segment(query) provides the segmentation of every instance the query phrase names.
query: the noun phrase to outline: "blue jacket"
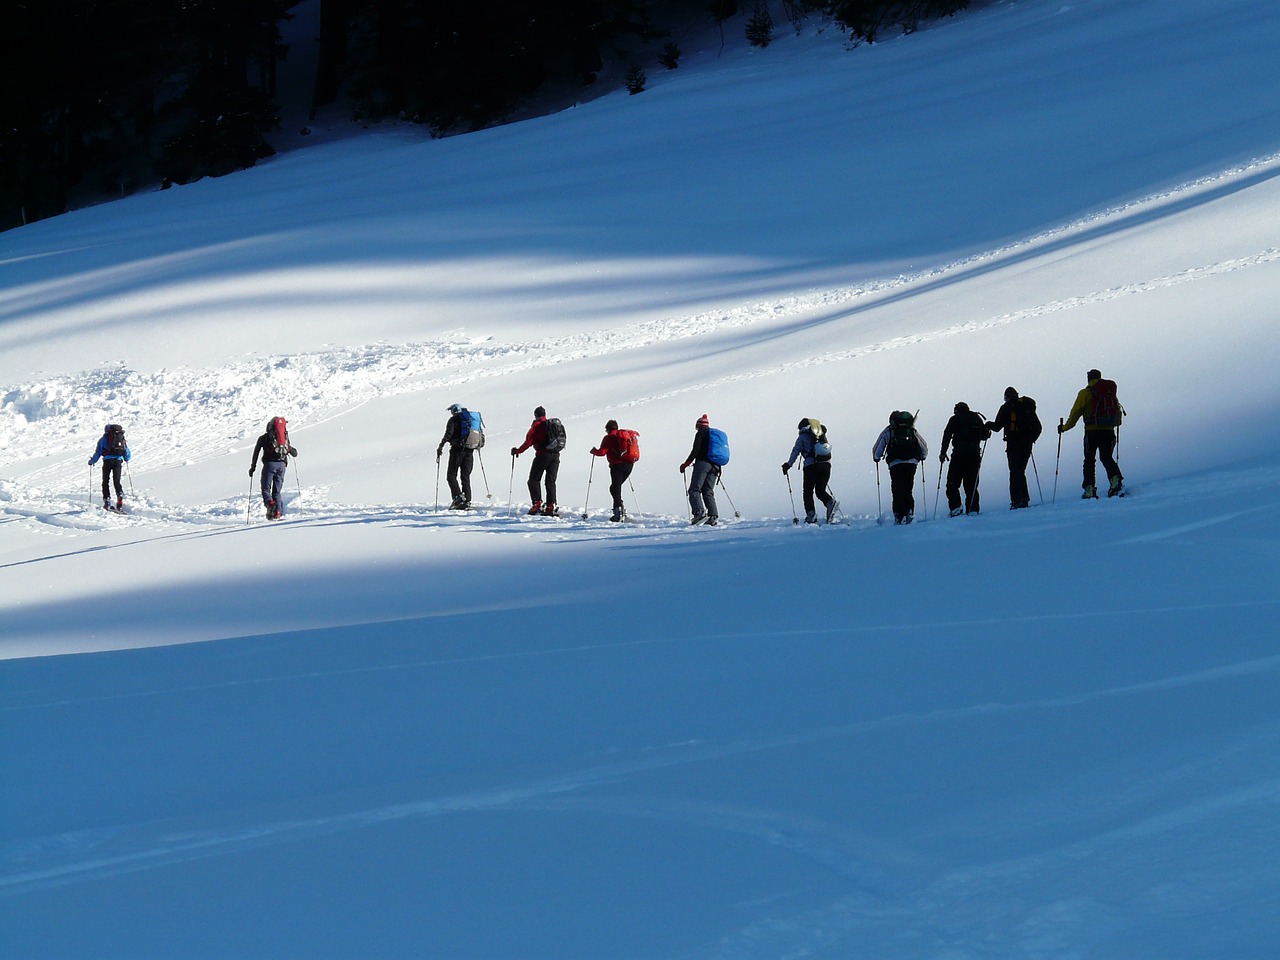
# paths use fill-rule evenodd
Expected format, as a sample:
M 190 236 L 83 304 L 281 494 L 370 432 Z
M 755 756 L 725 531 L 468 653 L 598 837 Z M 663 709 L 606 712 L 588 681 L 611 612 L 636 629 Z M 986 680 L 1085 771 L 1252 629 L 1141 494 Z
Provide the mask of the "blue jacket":
M 127 445 L 124 456 L 107 454 L 107 438 L 105 434 L 99 439 L 93 458 L 89 461 L 89 465 L 96 464 L 100 459 L 111 460 L 120 460 L 127 461 L 131 460 L 131 452 Z
M 798 458 L 802 458 L 804 468 L 813 466 L 818 457 L 817 440 L 809 428 L 799 433 L 787 462 L 788 467 Z M 824 447 L 826 453 L 823 462 L 830 460 L 830 447 L 827 443 Z

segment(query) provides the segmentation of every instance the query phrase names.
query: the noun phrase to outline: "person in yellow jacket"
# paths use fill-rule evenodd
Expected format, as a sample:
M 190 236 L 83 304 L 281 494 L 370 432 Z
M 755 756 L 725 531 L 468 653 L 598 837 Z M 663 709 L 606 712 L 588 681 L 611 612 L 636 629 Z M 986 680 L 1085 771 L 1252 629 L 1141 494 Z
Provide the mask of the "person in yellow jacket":
M 1080 390 L 1066 421 L 1058 426 L 1059 434 L 1071 430 L 1079 419 L 1084 421 L 1083 499 L 1097 498 L 1095 457 L 1102 462 L 1109 481 L 1108 498 L 1123 493 L 1123 477 L 1114 456 L 1118 435 L 1118 431 L 1124 412 L 1116 396 L 1116 383 L 1103 378 L 1097 368 L 1087 371 L 1087 386 Z

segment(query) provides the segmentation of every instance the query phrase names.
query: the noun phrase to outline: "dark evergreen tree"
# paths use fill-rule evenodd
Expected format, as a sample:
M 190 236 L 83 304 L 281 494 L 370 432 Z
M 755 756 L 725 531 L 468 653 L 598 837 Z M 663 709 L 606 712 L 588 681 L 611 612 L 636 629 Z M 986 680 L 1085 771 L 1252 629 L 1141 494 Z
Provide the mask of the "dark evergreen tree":
M 763 48 L 768 46 L 773 39 L 774 21 L 769 11 L 767 3 L 762 0 L 757 0 L 755 7 L 745 26 L 745 37 L 751 45 Z

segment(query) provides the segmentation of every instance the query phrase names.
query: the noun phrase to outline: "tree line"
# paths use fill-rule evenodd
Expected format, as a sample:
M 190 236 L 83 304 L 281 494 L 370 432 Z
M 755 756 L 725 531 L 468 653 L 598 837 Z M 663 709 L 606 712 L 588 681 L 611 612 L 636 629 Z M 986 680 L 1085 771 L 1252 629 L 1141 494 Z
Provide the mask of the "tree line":
M 63 213 L 76 195 L 121 196 L 157 183 L 167 186 L 241 170 L 274 153 L 265 136 L 279 126 L 276 80 L 278 66 L 288 54 L 280 28 L 302 0 L 0 0 L 0 230 Z M 479 129 L 498 122 L 551 82 L 593 84 L 607 63 L 631 63 L 626 85 L 635 93 L 643 89 L 643 57 L 679 24 L 724 23 L 743 12 L 749 42 L 766 47 L 776 30 L 770 9 L 781 9 L 796 28 L 811 15 L 832 19 L 856 42 L 872 42 L 963 9 L 971 0 L 594 0 L 592 0 L 322 0 L 312 109 L 344 101 L 356 119 L 402 118 L 426 125 L 436 135 Z M 655 63 L 672 70 L 679 65 L 679 46 L 668 39 Z

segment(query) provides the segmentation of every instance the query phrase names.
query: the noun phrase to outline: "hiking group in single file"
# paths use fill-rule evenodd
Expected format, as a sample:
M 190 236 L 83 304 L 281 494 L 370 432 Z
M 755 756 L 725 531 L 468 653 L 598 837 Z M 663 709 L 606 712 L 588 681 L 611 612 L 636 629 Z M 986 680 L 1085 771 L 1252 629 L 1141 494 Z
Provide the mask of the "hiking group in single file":
M 993 421 L 957 401 L 940 440 L 939 465 L 947 462 L 946 497 L 950 517 L 980 513 L 979 477 L 987 442 L 993 433 L 1002 433 L 1008 462 L 1010 509 L 1026 508 L 1032 502 L 1026 472 L 1029 463 L 1036 471 L 1033 447 L 1043 431 L 1034 400 L 1009 387 Z M 1118 399 L 1116 384 L 1092 368 L 1067 417 L 1060 420 L 1054 494 L 1061 455 L 1061 436 L 1084 421 L 1083 498 L 1097 498 L 1096 461 L 1101 461 L 1107 477 L 1107 497 L 1124 495 L 1123 477 L 1117 462 L 1119 430 L 1125 412 Z M 894 410 L 872 447 L 880 499 L 880 464 L 883 460 L 889 472 L 892 513 L 896 524 L 911 524 L 915 515 L 915 475 L 928 456 L 928 446 L 916 426 L 917 414 Z M 515 462 L 527 449 L 534 451 L 527 481 L 531 515 L 559 516 L 557 485 L 561 456 L 568 439 L 563 423 L 538 405 L 522 444 L 511 448 L 511 486 L 507 499 L 513 505 Z M 680 466 L 693 525 L 718 525 L 720 516 L 715 487 L 724 490 L 723 469 L 730 460 L 728 437 L 703 414 L 697 419 L 692 447 Z M 832 446 L 824 423 L 806 417 L 797 424 L 797 437 L 782 467 L 797 524 L 790 470 L 799 461 L 802 469 L 802 499 L 806 524 L 818 524 L 817 503 L 824 505 L 826 523 L 836 522 L 840 502 L 831 494 Z M 454 402 L 436 451 L 437 507 L 441 463 L 448 446 L 446 478 L 451 498 L 448 509 L 464 511 L 472 507 L 472 471 L 486 440 L 482 415 Z M 261 498 L 268 519 L 283 518 L 283 485 L 289 458 L 299 456 L 289 438 L 286 418 L 273 416 L 255 445 L 249 470 L 251 492 L 258 461 L 262 460 Z M 604 457 L 609 468 L 613 523 L 628 517 L 623 492 L 640 457 L 639 432 L 609 419 L 601 442 L 589 451 L 592 458 L 587 491 L 588 502 L 596 458 Z M 119 512 L 125 510 L 121 474 L 132 455 L 120 424 L 108 424 L 88 465 L 101 462 L 103 508 Z

